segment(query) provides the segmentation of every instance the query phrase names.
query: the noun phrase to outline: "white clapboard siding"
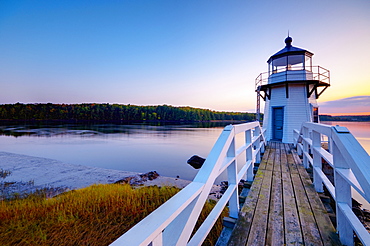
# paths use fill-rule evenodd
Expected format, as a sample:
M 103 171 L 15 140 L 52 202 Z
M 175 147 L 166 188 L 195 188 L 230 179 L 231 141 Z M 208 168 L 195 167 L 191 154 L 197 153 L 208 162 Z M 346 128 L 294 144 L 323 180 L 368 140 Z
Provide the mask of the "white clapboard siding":
M 286 90 L 285 86 L 278 86 L 271 88 L 271 98 L 266 100 L 263 126 L 266 130 L 266 139 L 270 141 L 273 137 L 273 115 L 272 115 L 274 107 L 283 107 L 284 111 L 283 136 L 282 142 L 287 143 L 293 143 L 293 129 L 299 129 L 304 122 L 312 122 L 312 105 L 316 105 L 316 100 L 312 95 L 309 99 L 307 96 L 306 87 L 304 83 L 300 84 L 289 84 L 288 91 L 290 96 L 286 97 Z

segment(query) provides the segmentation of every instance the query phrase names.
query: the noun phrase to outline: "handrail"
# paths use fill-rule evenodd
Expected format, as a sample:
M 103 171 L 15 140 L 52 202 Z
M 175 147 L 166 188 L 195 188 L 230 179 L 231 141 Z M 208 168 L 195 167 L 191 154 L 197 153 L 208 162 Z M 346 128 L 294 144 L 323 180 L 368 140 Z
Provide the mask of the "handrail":
M 284 67 L 273 71 L 261 73 L 259 75 L 255 80 L 255 89 L 262 85 L 268 84 L 270 76 L 278 76 L 283 80 L 288 81 L 291 74 L 290 73 L 295 72 L 303 74 L 305 73 L 308 74 L 308 73 L 312 74 L 312 80 L 318 80 L 318 81 L 326 83 L 330 85 L 330 71 L 320 66 L 301 66 L 297 67 Z
M 173 197 L 154 211 L 111 244 L 112 246 L 125 245 L 138 245 L 145 246 L 150 245 L 154 246 L 161 245 L 201 245 L 226 205 L 229 205 L 229 217 L 238 218 L 239 206 L 238 191 L 237 186 L 241 179 L 245 176 L 248 181 L 253 181 L 253 173 L 254 163 L 259 163 L 265 146 L 264 131 L 261 127 L 258 121 L 236 125 L 230 125 L 226 126 L 213 147 L 205 162 L 192 182 Z M 228 188 L 195 234 L 190 238 L 203 206 L 207 200 L 212 187 L 216 179 L 224 170 L 227 170 L 228 182 Z M 244 142 L 242 146 L 237 149 L 235 136 L 244 133 Z M 244 153 L 243 166 L 238 171 L 238 157 Z
M 353 236 L 353 231 L 364 245 L 370 245 L 370 235 L 353 212 L 352 209 L 352 188 L 356 190 L 367 202 L 370 202 L 370 171 L 369 167 L 370 161 L 370 157 L 361 145 L 347 128 L 338 126 L 331 126 L 315 123 L 303 123 L 300 131 L 294 129 L 294 143 L 297 147 L 298 153 L 303 155 L 303 165 L 307 168 L 312 165 L 313 171 L 313 180 L 314 186 L 317 192 L 323 192 L 323 185 L 327 188 L 336 203 L 337 230 L 341 241 L 343 245 L 353 245 L 354 241 Z M 334 169 L 334 183 L 330 182 L 328 178 L 324 173 L 322 169 L 322 158 Z M 328 137 L 328 149 L 322 148 L 322 136 Z

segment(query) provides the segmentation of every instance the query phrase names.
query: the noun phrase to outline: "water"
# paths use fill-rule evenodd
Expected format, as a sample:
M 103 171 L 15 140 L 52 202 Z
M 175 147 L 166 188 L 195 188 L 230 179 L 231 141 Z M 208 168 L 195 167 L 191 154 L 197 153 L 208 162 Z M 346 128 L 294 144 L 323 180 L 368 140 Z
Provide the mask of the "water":
M 370 154 L 370 122 L 339 122 L 323 121 L 325 122 L 321 122 L 321 123 L 329 125 L 334 125 L 332 126 L 339 125 L 345 127 L 349 130 L 360 143 L 365 150 Z
M 3 135 L 0 136 L 0 150 L 15 153 L 55 159 L 63 162 L 112 169 L 137 172 L 146 172 L 156 170 L 161 176 L 178 177 L 192 181 L 198 171 L 186 163 L 191 156 L 196 154 L 205 158 L 208 154 L 222 131 L 223 127 L 199 128 L 192 126 L 160 126 L 138 125 L 102 125 L 82 128 L 90 131 L 82 131 L 71 125 L 69 126 L 47 127 L 32 129 L 28 127 L 15 130 L 12 134 L 30 134 L 16 137 Z
M 194 154 L 206 158 L 224 127 L 201 127 L 193 125 L 161 126 L 137 125 L 100 125 L 88 126 L 62 125 L 57 126 L 32 127 L 26 126 L 13 129 L 8 126 L 0 127 L 0 129 L 9 129 L 3 132 L 11 135 L 0 135 L 0 150 L 14 153 L 55 159 L 67 163 L 135 172 L 146 172 L 154 170 L 163 176 L 178 177 L 192 181 L 198 171 L 187 164 L 187 160 Z M 331 125 L 339 125 L 347 127 L 370 154 L 370 122 L 322 122 Z

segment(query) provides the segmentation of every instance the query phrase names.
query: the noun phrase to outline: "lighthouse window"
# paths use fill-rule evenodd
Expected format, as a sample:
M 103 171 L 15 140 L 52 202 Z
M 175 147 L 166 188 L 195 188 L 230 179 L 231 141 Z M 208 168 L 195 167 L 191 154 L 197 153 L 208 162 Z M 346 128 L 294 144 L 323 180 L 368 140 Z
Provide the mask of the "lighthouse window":
M 304 67 L 305 65 L 305 70 L 310 71 L 312 71 L 312 58 L 308 56 L 305 56 L 305 62 Z
M 288 70 L 303 70 L 303 66 L 304 56 L 302 55 L 290 55 L 292 56 L 288 56 L 288 64 L 287 66 Z
M 313 121 L 314 123 L 318 123 L 319 121 L 318 107 L 313 107 Z
M 280 57 L 282 58 L 278 58 L 272 61 L 272 73 L 276 73 L 281 72 L 286 70 L 287 61 L 286 57 Z

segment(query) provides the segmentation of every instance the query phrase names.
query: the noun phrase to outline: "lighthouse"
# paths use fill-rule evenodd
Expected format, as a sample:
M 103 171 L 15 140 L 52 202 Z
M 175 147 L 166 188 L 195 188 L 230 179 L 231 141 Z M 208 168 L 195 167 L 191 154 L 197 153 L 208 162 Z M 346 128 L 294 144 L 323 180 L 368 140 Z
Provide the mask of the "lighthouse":
M 317 98 L 330 86 L 330 71 L 320 66 L 312 66 L 312 59 L 313 53 L 307 50 L 292 46 L 292 38 L 288 36 L 285 40 L 285 47 L 272 56 L 268 60 L 268 71 L 260 74 L 256 79 L 257 105 L 257 115 L 259 115 L 260 109 L 260 100 L 263 99 L 265 103 L 263 126 L 266 130 L 266 140 L 280 141 L 284 143 L 293 143 L 293 130 L 296 129 L 300 130 L 302 123 L 307 122 L 319 122 Z

